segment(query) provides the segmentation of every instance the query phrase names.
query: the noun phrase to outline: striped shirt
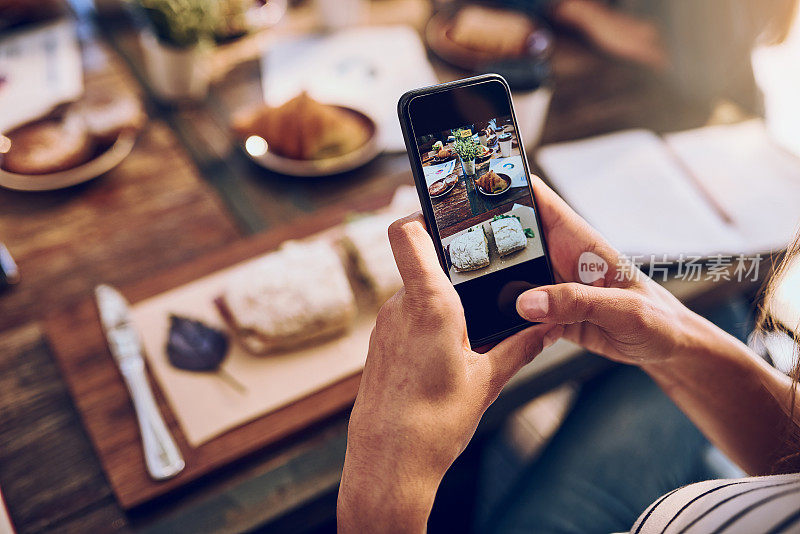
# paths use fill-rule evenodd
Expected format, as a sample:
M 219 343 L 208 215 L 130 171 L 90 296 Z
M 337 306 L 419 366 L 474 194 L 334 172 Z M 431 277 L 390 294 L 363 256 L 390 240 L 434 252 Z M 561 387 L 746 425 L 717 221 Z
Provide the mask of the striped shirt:
M 724 533 L 728 534 L 791 533 L 800 533 L 800 474 L 770 476 L 707 481 L 684 486 L 665 495 L 649 506 L 636 522 L 629 533 L 636 534 L 651 534 L 655 533 L 674 534 L 682 533 L 695 534 Z

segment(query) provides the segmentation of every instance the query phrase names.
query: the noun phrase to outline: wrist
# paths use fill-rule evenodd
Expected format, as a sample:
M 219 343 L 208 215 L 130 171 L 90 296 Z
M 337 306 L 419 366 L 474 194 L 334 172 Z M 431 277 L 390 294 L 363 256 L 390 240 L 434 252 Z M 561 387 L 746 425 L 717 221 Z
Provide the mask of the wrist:
M 666 391 L 677 389 L 694 388 L 699 377 L 730 360 L 750 360 L 746 346 L 729 334 L 703 317 L 685 308 L 674 324 L 681 325 L 675 335 L 674 348 L 667 357 L 645 363 L 640 367 Z
M 448 466 L 439 466 L 434 454 L 419 447 L 420 440 L 412 437 L 401 431 L 381 431 L 373 426 L 369 432 L 365 432 L 351 419 L 348 435 L 348 442 L 337 505 L 337 516 L 340 532 L 424 532 L 439 484 Z
M 385 463 L 366 461 L 362 458 L 355 457 L 348 451 L 340 485 L 337 506 L 337 520 L 340 533 L 373 531 L 388 532 L 424 532 L 437 490 L 442 477 L 432 473 L 423 473 L 404 465 L 389 466 Z

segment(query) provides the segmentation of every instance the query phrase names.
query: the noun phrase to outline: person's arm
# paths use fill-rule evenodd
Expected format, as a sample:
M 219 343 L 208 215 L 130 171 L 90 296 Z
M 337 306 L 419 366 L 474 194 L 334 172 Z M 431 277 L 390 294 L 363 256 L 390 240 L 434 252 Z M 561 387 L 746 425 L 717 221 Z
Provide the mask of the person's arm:
M 738 340 L 709 324 L 695 325 L 697 338 L 690 341 L 691 345 L 674 355 L 669 362 L 642 367 L 689 417 L 708 438 L 749 474 L 759 475 L 800 471 L 800 456 L 779 465 L 781 460 L 800 453 L 800 442 L 796 441 L 797 431 L 792 431 L 791 426 L 797 427 L 800 416 L 800 405 L 792 418 L 790 414 L 792 383 L 788 377 L 766 363 Z
M 800 407 L 789 417 L 792 387 L 790 379 L 767 364 L 742 343 L 682 305 L 674 296 L 640 272 L 630 280 L 616 281 L 619 256 L 605 241 L 540 181 L 535 181 L 535 188 L 554 267 L 563 283 L 529 291 L 518 299 L 518 310 L 529 320 L 565 325 L 564 337 L 611 359 L 639 366 L 652 377 L 709 439 L 750 474 L 770 474 L 778 460 L 800 451 L 800 443 L 792 441 L 790 427 L 800 422 Z M 579 256 L 585 250 L 592 250 L 611 265 L 605 278 L 590 286 L 576 283 Z M 785 464 L 782 469 L 800 469 L 800 462 Z M 575 247 L 575 234 L 583 236 Z
M 527 319 L 543 322 L 507 339 L 483 355 L 470 350 L 462 306 L 453 287 L 439 265 L 433 245 L 419 214 L 394 224 L 389 234 L 405 287 L 385 304 L 378 316 L 358 394 L 349 425 L 347 450 L 337 509 L 340 532 L 382 531 L 423 532 L 438 485 L 448 467 L 464 449 L 484 412 L 515 372 L 561 335 L 594 352 L 620 362 L 637 365 L 649 373 L 713 442 L 752 474 L 770 472 L 775 459 L 800 450 L 800 445 L 786 440 L 786 427 L 795 423 L 788 415 L 792 386 L 787 378 L 768 366 L 742 344 L 684 306 L 673 295 L 647 277 L 618 277 L 620 254 L 537 177 L 532 179 L 557 284 L 530 290 L 518 298 L 517 309 Z M 577 284 L 580 255 L 591 251 L 610 265 L 605 277 L 591 285 Z
M 381 307 L 372 336 L 359 390 L 349 422 L 347 448 L 337 507 L 338 532 L 424 532 L 437 488 L 445 472 L 467 445 L 483 413 L 515 372 L 541 351 L 542 345 L 556 340 L 563 329 L 556 325 L 533 326 L 505 340 L 483 355 L 470 348 L 463 311 L 458 295 L 440 265 L 432 242 L 420 214 L 393 223 L 389 234 L 397 265 L 405 287 Z

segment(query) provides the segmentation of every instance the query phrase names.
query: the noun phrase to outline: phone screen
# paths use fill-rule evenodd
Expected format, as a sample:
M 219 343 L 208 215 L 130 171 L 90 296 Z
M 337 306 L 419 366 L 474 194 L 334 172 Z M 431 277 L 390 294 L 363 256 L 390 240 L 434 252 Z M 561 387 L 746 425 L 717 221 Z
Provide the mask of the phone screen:
M 416 172 L 421 197 L 423 185 L 426 191 L 423 201 L 434 238 L 438 236 L 437 246 L 446 271 L 460 296 L 465 310 L 469 336 L 472 341 L 488 341 L 508 334 L 529 324 L 516 313 L 516 297 L 525 290 L 552 282 L 551 270 L 531 188 L 529 171 L 507 88 L 501 81 L 494 79 L 485 82 L 414 96 L 408 103 L 407 112 L 421 174 Z

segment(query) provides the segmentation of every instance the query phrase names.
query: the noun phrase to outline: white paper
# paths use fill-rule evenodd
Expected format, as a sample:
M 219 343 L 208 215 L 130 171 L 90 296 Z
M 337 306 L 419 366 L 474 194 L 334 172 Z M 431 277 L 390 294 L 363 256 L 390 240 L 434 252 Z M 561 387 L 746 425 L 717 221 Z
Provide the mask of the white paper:
M 746 248 L 745 241 L 735 228 L 725 223 L 708 203 L 665 147 L 661 138 L 647 130 L 630 130 L 584 140 L 548 146 L 538 151 L 537 160 L 558 191 L 570 205 L 624 254 L 677 258 L 686 255 L 737 254 Z
M 0 134 L 42 116 L 59 104 L 77 99 L 83 94 L 83 76 L 81 54 L 73 23 L 69 21 L 60 21 L 29 31 L 13 34 L 0 41 Z
M 800 224 L 800 158 L 778 147 L 770 138 L 762 120 L 753 120 L 733 125 L 708 127 L 666 135 L 665 140 L 676 155 L 734 220 L 737 230 L 745 240 L 745 252 L 760 252 L 783 249 L 794 237 Z
M 521 156 L 513 156 L 506 158 L 498 158 L 490 160 L 489 169 L 497 173 L 503 173 L 507 175 L 511 178 L 511 183 L 510 187 L 527 187 L 527 181 L 524 167 Z
M 419 37 L 413 29 L 405 26 L 352 27 L 329 35 L 299 37 L 280 42 L 274 45 L 262 60 L 262 88 L 265 102 L 271 105 L 279 105 L 305 90 L 314 98 L 325 103 L 343 105 L 357 109 L 369 115 L 378 124 L 381 142 L 385 150 L 396 152 L 404 151 L 405 147 L 396 112 L 398 99 L 407 90 L 438 83 Z
M 232 278 L 251 275 L 258 262 L 257 257 L 138 303 L 132 308 L 133 322 L 140 333 L 150 369 L 169 402 L 187 440 L 192 447 L 196 447 L 229 430 L 309 395 L 360 371 L 363 367 L 369 344 L 369 336 L 375 321 L 374 315 L 362 311 L 348 333 L 326 341 L 282 353 L 259 357 L 248 354 L 239 343 L 232 343 L 224 364 L 224 370 L 245 387 L 245 393 L 237 392 L 213 373 L 194 373 L 177 369 L 169 363 L 165 348 L 167 343 L 171 313 L 192 318 L 224 331 L 226 327 L 212 301 L 225 291 Z
M 455 167 L 456 161 L 454 158 L 453 160 L 441 164 L 437 164 L 423 167 L 423 169 L 427 185 L 430 185 L 438 180 L 449 176 L 453 171 Z

